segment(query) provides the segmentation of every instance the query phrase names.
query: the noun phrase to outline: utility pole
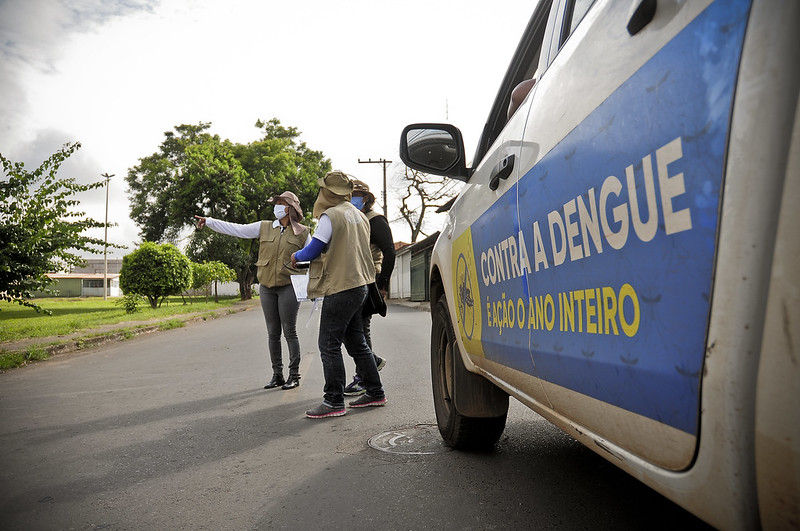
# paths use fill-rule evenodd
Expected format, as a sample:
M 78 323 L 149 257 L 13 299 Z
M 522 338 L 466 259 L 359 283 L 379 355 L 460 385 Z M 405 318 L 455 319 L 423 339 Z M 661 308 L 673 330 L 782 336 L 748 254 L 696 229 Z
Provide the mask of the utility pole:
M 115 175 L 105 173 L 100 175 L 106 179 L 105 186 L 106 190 L 105 219 L 105 224 L 104 229 L 105 233 L 104 240 L 104 271 L 103 292 L 104 301 L 107 300 L 108 284 L 107 250 L 107 239 L 108 217 L 109 180 Z
M 372 161 L 371 158 L 366 161 L 358 160 L 359 163 L 373 163 L 382 164 L 383 168 L 383 191 L 382 195 L 384 216 L 388 219 L 388 206 L 387 199 L 386 176 L 386 168 L 388 164 L 392 163 L 392 161 L 383 159 Z

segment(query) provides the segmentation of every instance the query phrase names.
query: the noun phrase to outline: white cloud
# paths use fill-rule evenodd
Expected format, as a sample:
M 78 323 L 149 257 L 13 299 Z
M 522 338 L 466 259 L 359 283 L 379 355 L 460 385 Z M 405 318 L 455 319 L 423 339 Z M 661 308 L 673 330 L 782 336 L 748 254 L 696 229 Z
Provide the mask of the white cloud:
M 108 238 L 131 245 L 137 230 L 129 218 L 123 175 L 143 157 L 156 152 L 165 132 L 182 123 L 212 122 L 212 132 L 238 143 L 256 140 L 255 120 L 275 117 L 302 132 L 301 140 L 332 159 L 334 167 L 358 176 L 379 193 L 382 183 L 381 165 L 359 165 L 358 159 L 385 158 L 398 162 L 397 147 L 402 126 L 415 121 L 450 121 L 461 128 L 471 152 L 508 62 L 534 6 L 521 0 L 503 2 L 412 0 L 403 3 L 362 0 L 287 2 L 250 0 L 166 0 L 160 3 L 125 1 L 0 0 L 0 41 L 3 59 L 0 68 L 0 153 L 35 166 L 66 141 L 79 141 L 84 145 L 67 168 L 81 173 L 81 179 L 98 180 L 103 172 L 115 174 L 110 191 L 113 212 L 120 227 L 111 230 Z M 83 198 L 85 210 L 102 220 L 105 196 Z M 396 239 L 407 239 L 405 226 L 395 224 Z

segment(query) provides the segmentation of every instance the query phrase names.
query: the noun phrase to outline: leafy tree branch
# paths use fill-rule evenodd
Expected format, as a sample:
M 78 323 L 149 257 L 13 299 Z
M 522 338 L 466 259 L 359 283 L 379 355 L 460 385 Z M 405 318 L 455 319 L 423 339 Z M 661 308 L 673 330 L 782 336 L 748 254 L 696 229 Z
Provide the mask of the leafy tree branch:
M 33 171 L 26 170 L 23 163 L 10 161 L 0 153 L 0 160 L 6 180 L 0 181 L 0 300 L 13 302 L 51 314 L 30 300 L 34 291 L 51 292 L 48 288 L 52 283 L 45 273 L 62 271 L 72 266 L 82 265 L 85 261 L 78 253 L 82 252 L 101 253 L 106 241 L 85 235 L 88 229 L 105 227 L 106 224 L 87 217 L 85 213 L 77 209 L 79 202 L 74 196 L 79 193 L 103 187 L 105 180 L 87 184 L 78 184 L 74 178 L 59 177 L 58 171 L 65 160 L 81 147 L 79 142 L 66 144 Z M 108 247 L 119 248 L 125 247 L 111 243 Z

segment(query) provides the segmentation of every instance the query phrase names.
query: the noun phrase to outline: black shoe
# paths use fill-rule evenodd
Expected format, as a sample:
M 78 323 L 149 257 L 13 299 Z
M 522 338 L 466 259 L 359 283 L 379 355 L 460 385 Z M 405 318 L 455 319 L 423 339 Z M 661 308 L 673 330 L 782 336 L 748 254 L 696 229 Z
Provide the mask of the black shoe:
M 272 389 L 284 385 L 286 382 L 281 374 L 275 374 L 268 384 L 264 385 L 264 389 Z
M 344 396 L 354 396 L 363 394 L 367 391 L 364 383 L 362 379 L 357 375 L 355 375 L 352 382 L 345 387 L 344 392 Z
M 285 384 L 283 384 L 281 388 L 284 390 L 292 389 L 297 387 L 300 385 L 299 381 L 301 376 L 297 375 L 290 375 L 288 379 Z

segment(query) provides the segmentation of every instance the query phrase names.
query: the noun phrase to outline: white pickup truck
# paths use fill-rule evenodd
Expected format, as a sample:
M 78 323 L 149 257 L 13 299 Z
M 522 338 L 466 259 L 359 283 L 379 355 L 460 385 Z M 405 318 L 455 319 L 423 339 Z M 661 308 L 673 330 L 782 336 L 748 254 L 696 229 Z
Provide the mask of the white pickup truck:
M 431 360 L 436 416 L 444 441 L 457 448 L 493 447 L 504 430 L 510 395 L 524 403 L 588 447 L 712 525 L 722 529 L 800 529 L 800 171 L 800 2 L 772 0 L 540 0 L 506 73 L 473 158 L 468 160 L 460 131 L 451 124 L 412 124 L 401 133 L 401 158 L 409 167 L 467 182 L 452 206 L 432 254 L 430 277 L 432 316 Z

